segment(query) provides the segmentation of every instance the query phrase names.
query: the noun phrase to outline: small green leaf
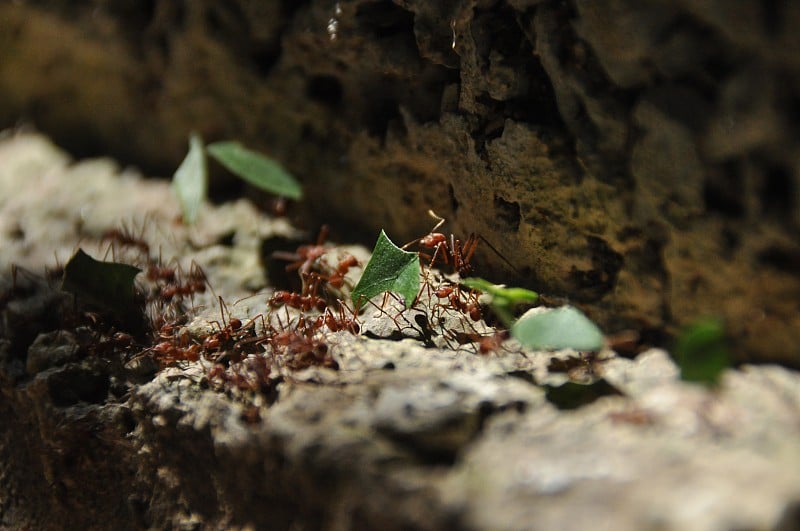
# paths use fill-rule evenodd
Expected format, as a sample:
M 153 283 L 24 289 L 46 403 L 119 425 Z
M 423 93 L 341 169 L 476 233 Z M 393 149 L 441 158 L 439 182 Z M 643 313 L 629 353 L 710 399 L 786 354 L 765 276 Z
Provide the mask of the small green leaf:
M 513 319 L 513 308 L 516 304 L 529 303 L 535 302 L 538 298 L 538 293 L 522 288 L 513 287 L 509 289 L 503 285 L 494 284 L 481 278 L 474 277 L 465 279 L 461 283 L 472 289 L 484 292 L 490 295 L 492 299 L 490 304 L 492 308 L 497 315 L 506 326 L 511 326 Z
M 505 299 L 511 304 L 532 303 L 538 299 L 538 293 L 523 288 L 513 287 L 509 288 L 504 285 L 491 283 L 481 278 L 473 277 L 462 280 L 461 283 L 472 289 L 482 291 L 489 294 L 494 297 Z
M 278 163 L 272 159 L 243 147 L 240 143 L 233 141 L 225 141 L 211 144 L 207 147 L 208 153 L 229 170 L 251 184 L 265 191 L 293 199 L 300 199 L 302 195 L 302 190 L 300 185 L 293 176 Z
M 604 342 L 604 336 L 598 327 L 581 312 L 572 306 L 565 306 L 540 313 L 524 315 L 512 327 L 511 334 L 524 345 L 535 349 L 554 350 L 569 348 L 581 351 L 595 351 L 600 349 Z
M 498 288 L 503 287 L 502 285 L 497 285 L 490 282 L 484 279 L 477 277 L 469 277 L 471 278 L 466 278 L 460 281 L 462 284 L 472 289 L 488 293 L 491 293 Z
M 136 305 L 134 279 L 141 270 L 129 264 L 97 261 L 85 253 L 82 249 L 78 249 L 65 266 L 62 281 L 62 289 L 89 303 L 114 312 L 123 317 L 129 316 L 135 311 Z
M 406 307 L 410 307 L 419 292 L 420 284 L 420 269 L 418 253 L 404 251 L 396 246 L 386 235 L 382 229 L 377 241 L 370 260 L 365 267 L 361 278 L 353 290 L 350 298 L 357 308 L 364 300 L 368 300 L 375 296 L 387 291 L 398 293 L 404 298 Z
M 538 293 L 522 288 L 515 287 L 511 288 L 507 288 L 503 287 L 495 296 L 501 296 L 506 298 L 514 304 L 531 303 L 538 301 Z
M 192 224 L 196 221 L 199 210 L 207 194 L 207 168 L 202 139 L 196 134 L 191 134 L 189 142 L 189 150 L 184 160 L 174 174 L 172 183 L 173 189 L 177 196 L 181 207 L 183 220 L 187 224 Z
M 679 335 L 674 350 L 676 360 L 681 370 L 681 379 L 685 381 L 698 382 L 711 385 L 716 383 L 724 369 L 730 366 L 730 354 L 726 345 L 724 323 L 718 318 L 707 318 L 692 324 Z

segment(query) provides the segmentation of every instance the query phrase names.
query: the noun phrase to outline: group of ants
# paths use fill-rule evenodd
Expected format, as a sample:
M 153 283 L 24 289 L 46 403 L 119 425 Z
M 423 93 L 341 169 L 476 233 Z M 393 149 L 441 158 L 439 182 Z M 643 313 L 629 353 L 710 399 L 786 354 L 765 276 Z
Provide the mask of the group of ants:
M 293 252 L 275 251 L 270 258 L 288 262 L 284 269 L 299 276 L 302 285 L 297 291 L 274 290 L 267 300 L 269 311 L 245 322 L 231 315 L 221 297 L 217 296 L 222 320 L 211 322 L 211 330 L 199 337 L 191 335 L 185 325 L 188 313 L 187 302 L 193 305 L 194 296 L 211 288 L 203 269 L 194 262 L 186 272 L 177 265 L 166 265 L 150 255 L 150 244 L 126 228 L 111 230 L 102 235 L 115 247 L 131 249 L 137 253 L 150 288 L 146 296 L 152 345 L 143 349 L 129 333 L 113 332 L 90 347 L 97 355 L 113 351 L 133 352 L 136 359 L 149 355 L 162 368 L 202 359 L 208 362 L 207 381 L 220 389 L 270 393 L 277 379 L 270 377 L 277 364 L 293 371 L 315 366 L 339 369 L 329 350 L 325 331 L 360 334 L 359 312 L 363 305 L 352 308 L 344 301 L 342 288 L 353 289 L 352 282 L 347 276 L 352 268 L 362 268 L 363 264 L 351 254 L 339 254 L 334 262 L 321 259 L 336 248 L 325 244 L 329 230 L 323 226 L 315 243 L 301 245 Z M 507 331 L 479 332 L 472 324 L 466 331 L 447 330 L 443 314 L 457 312 L 464 322 L 478 322 L 485 317 L 477 293 L 443 276 L 434 277 L 433 266 L 443 266 L 463 279 L 473 272 L 471 260 L 481 237 L 470 235 L 465 242 L 436 231 L 445 220 L 439 222 L 429 233 L 406 244 L 402 248 L 418 247 L 423 276 L 420 292 L 408 309 L 397 295 L 386 291 L 382 303 L 361 300 L 394 321 L 398 333 L 417 337 L 431 347 L 434 334 L 442 337 L 448 346 L 475 345 L 475 351 L 484 354 L 497 350 L 508 335 Z M 410 320 L 407 313 L 416 309 Z M 387 309 L 387 302 L 396 302 Z

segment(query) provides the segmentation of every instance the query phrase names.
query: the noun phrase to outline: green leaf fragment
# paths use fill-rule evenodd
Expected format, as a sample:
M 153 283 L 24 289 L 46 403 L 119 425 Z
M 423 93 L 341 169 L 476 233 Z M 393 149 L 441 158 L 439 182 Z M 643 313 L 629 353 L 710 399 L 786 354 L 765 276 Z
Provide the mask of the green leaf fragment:
M 395 292 L 403 297 L 406 307 L 410 307 L 418 294 L 420 287 L 420 269 L 418 253 L 405 251 L 396 246 L 382 230 L 377 241 L 370 260 L 365 267 L 361 278 L 351 293 L 351 299 L 355 307 L 360 306 L 362 302 L 387 291 Z
M 476 277 L 469 277 L 471 278 L 466 278 L 460 281 L 462 284 L 472 289 L 488 293 L 492 293 L 497 288 L 502 287 L 502 285 L 497 285 L 490 282 L 484 279 Z
M 510 304 L 533 303 L 539 298 L 537 293 L 523 288 L 513 287 L 509 288 L 501 284 L 494 284 L 481 278 L 472 277 L 461 280 L 461 283 L 472 289 L 487 293 L 496 298 L 506 299 Z
M 97 261 L 79 248 L 65 265 L 62 280 L 62 290 L 66 291 L 87 302 L 111 311 L 122 316 L 130 315 L 136 308 L 134 279 L 141 270 L 129 264 Z
M 674 354 L 681 371 L 681 380 L 703 383 L 710 385 L 717 383 L 721 374 L 730 364 L 730 354 L 726 344 L 724 323 L 721 319 L 713 318 L 706 318 L 695 323 L 687 328 L 679 335 L 674 350 Z
M 538 298 L 538 293 L 523 288 L 513 287 L 509 288 L 504 285 L 494 284 L 481 278 L 473 277 L 464 279 L 461 283 L 472 289 L 484 292 L 490 295 L 492 299 L 491 304 L 492 308 L 497 315 L 506 326 L 511 326 L 513 319 L 513 307 L 518 304 L 535 302 Z
M 196 220 L 201 206 L 206 197 L 208 184 L 207 167 L 202 139 L 196 134 L 191 134 L 189 142 L 189 150 L 184 160 L 174 174 L 172 183 L 173 189 L 177 196 L 181 207 L 183 220 L 187 224 L 193 224 Z
M 541 313 L 524 315 L 515 323 L 511 330 L 512 336 L 528 347 L 541 350 L 556 350 L 570 348 L 580 351 L 595 351 L 601 349 L 604 343 L 604 336 L 598 327 L 581 312 L 572 306 L 564 306 Z
M 278 163 L 272 159 L 246 148 L 236 141 L 225 141 L 211 144 L 207 147 L 208 153 L 229 170 L 254 186 L 271 193 L 297 200 L 302 197 L 302 190 L 300 185 L 294 177 Z

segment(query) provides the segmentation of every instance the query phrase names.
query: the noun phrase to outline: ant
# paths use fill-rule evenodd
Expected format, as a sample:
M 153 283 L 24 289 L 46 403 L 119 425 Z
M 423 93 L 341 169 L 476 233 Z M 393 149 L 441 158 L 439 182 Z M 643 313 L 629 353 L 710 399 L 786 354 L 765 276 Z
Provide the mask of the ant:
M 326 308 L 323 314 L 318 317 L 314 324 L 314 328 L 318 329 L 325 325 L 331 332 L 346 331 L 357 335 L 360 331 L 360 326 L 355 317 L 354 313 L 352 318 L 345 315 L 346 305 L 340 301 L 339 306 L 338 315 L 334 315 L 329 308 Z
M 147 279 L 153 282 L 162 281 L 168 283 L 174 283 L 176 276 L 176 270 L 172 267 L 156 265 L 149 265 L 146 272 Z
M 273 333 L 264 339 L 269 346 L 273 355 L 284 361 L 286 367 L 292 370 L 300 370 L 314 365 L 338 370 L 338 365 L 328 351 L 328 346 L 320 335 L 316 333 L 324 321 L 324 317 L 311 321 L 301 316 L 293 325 L 281 326 L 281 331 Z
M 232 386 L 243 391 L 257 391 L 268 392 L 270 388 L 270 376 L 271 370 L 266 358 L 262 357 L 249 358 L 238 364 L 227 367 L 219 362 L 209 369 L 206 376 L 210 380 L 219 380 L 223 386 Z M 257 407 L 253 406 L 247 410 L 251 412 L 245 420 L 250 423 L 260 420 Z
M 272 307 L 285 305 L 305 311 L 309 311 L 315 308 L 319 311 L 324 311 L 327 306 L 326 301 L 320 297 L 313 295 L 303 295 L 282 290 L 274 291 L 274 293 L 268 302 Z
M 420 253 L 420 257 L 430 258 L 429 268 L 436 263 L 437 259 L 441 259 L 445 265 L 450 265 L 462 278 L 470 275 L 473 271 L 473 267 L 470 261 L 476 250 L 478 242 L 482 238 L 472 233 L 463 244 L 451 234 L 449 239 L 442 233 L 435 231 L 445 223 L 445 219 L 437 215 L 433 210 L 429 210 L 428 214 L 438 221 L 427 235 L 405 244 L 401 249 L 405 249 L 416 243 L 422 248 L 434 250 L 432 255 Z
M 198 361 L 201 351 L 201 345 L 194 343 L 185 347 L 178 346 L 172 341 L 162 341 L 153 346 L 149 350 L 155 353 L 155 357 L 163 367 L 182 361 Z
M 321 275 L 314 273 L 309 273 L 303 276 L 303 280 L 304 288 L 302 294 L 280 290 L 274 292 L 272 296 L 268 301 L 271 306 L 278 306 L 285 305 L 299 309 L 303 311 L 309 311 L 312 309 L 316 309 L 321 312 L 325 310 L 327 306 L 327 302 L 317 294 L 320 283 L 323 279 Z
M 478 352 L 483 355 L 496 351 L 501 348 L 502 344 L 509 336 L 509 332 L 505 330 L 501 330 L 495 332 L 495 333 L 477 338 L 478 348 Z
M 291 261 L 284 269 L 288 272 L 298 270 L 302 277 L 310 273 L 312 268 L 320 257 L 321 257 L 329 250 L 324 246 L 329 230 L 328 225 L 323 225 L 320 229 L 316 244 L 304 245 L 300 245 L 297 249 L 295 253 L 291 253 L 280 251 L 276 251 L 272 253 L 272 257 L 277 259 Z
M 225 327 L 214 333 L 206 337 L 203 342 L 203 347 L 206 351 L 219 350 L 227 343 L 234 339 L 235 336 L 242 327 L 242 323 L 240 319 L 233 317 L 231 317 Z
M 227 324 L 223 327 L 220 323 L 214 322 L 219 330 L 208 335 L 203 341 L 203 348 L 205 352 L 218 351 L 227 351 L 216 358 L 218 362 L 228 354 L 235 361 L 239 361 L 248 346 L 258 344 L 263 338 L 258 337 L 255 330 L 255 323 L 259 316 L 254 317 L 244 325 L 239 318 L 230 316 L 230 312 L 228 312 Z M 225 322 L 225 309 L 224 302 L 220 295 L 219 299 L 222 322 Z
M 145 241 L 141 235 L 139 236 L 134 235 L 128 228 L 123 226 L 121 229 L 111 229 L 104 232 L 101 237 L 102 240 L 111 240 L 123 247 L 129 247 L 137 249 L 142 254 L 149 257 L 150 253 L 150 245 Z
M 186 281 L 182 284 L 178 282 L 162 286 L 160 290 L 160 297 L 167 302 L 176 297 L 192 296 L 196 293 L 204 293 L 208 284 L 207 278 L 201 267 L 197 263 L 193 262 L 187 277 Z M 162 271 L 169 268 L 161 268 L 160 274 L 168 275 L 170 271 Z
M 94 355 L 103 355 L 115 352 L 119 350 L 127 351 L 134 344 L 134 338 L 130 334 L 123 332 L 116 332 L 106 340 L 100 341 L 90 347 Z
M 330 286 L 334 288 L 340 288 L 344 285 L 345 276 L 351 267 L 360 267 L 361 263 L 353 256 L 347 253 L 338 263 L 336 269 L 328 278 L 327 281 Z
M 450 307 L 464 314 L 468 314 L 471 320 L 476 322 L 480 320 L 483 316 L 480 306 L 473 292 L 469 293 L 467 301 L 464 301 L 461 297 L 461 292 L 460 288 L 452 286 L 442 286 L 433 291 L 438 299 L 447 299 L 450 305 Z
M 327 368 L 338 369 L 338 364 L 330 355 L 328 346 L 322 339 L 293 331 L 283 334 L 278 334 L 278 340 L 276 344 L 282 347 L 285 355 L 286 365 L 289 369 L 295 370 L 299 370 L 307 368 L 313 365 L 318 365 Z

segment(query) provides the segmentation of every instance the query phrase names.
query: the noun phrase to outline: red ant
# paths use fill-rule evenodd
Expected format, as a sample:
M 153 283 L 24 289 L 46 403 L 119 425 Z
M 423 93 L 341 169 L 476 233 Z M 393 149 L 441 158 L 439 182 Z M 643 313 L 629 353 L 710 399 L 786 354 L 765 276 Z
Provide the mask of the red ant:
M 231 317 L 229 311 L 227 323 L 224 327 L 219 323 L 215 322 L 219 330 L 208 335 L 203 341 L 203 348 L 206 352 L 217 351 L 226 351 L 226 353 L 219 356 L 216 361 L 220 361 L 227 353 L 234 361 L 239 361 L 249 345 L 251 349 L 263 339 L 257 336 L 255 330 L 255 322 L 258 316 L 255 317 L 245 324 L 239 319 L 235 317 Z M 224 301 L 219 296 L 220 309 L 223 322 L 225 322 L 225 310 Z
M 497 331 L 493 334 L 484 336 L 480 336 L 477 340 L 479 353 L 484 355 L 497 350 L 501 347 L 504 340 L 508 339 L 509 335 L 508 331 L 503 330 Z
M 201 351 L 201 346 L 195 343 L 184 347 L 177 346 L 173 341 L 163 341 L 148 349 L 156 354 L 156 358 L 162 366 L 167 366 L 182 361 L 198 361 Z
M 358 334 L 360 330 L 360 326 L 355 317 L 349 317 L 345 315 L 345 310 L 346 306 L 340 301 L 338 315 L 334 315 L 328 307 L 323 314 L 319 316 L 315 322 L 314 327 L 316 329 L 322 328 L 322 326 L 326 326 L 331 332 L 347 331 L 353 334 Z
M 265 339 L 274 355 L 284 358 L 286 367 L 293 370 L 300 370 L 314 365 L 337 369 L 338 365 L 328 352 L 328 347 L 324 340 L 315 333 L 321 326 L 322 322 L 319 318 L 312 322 L 301 316 L 292 326 L 284 327 L 282 331 L 273 333 Z
M 204 287 L 202 290 L 197 290 L 192 286 L 168 285 L 161 288 L 160 295 L 165 301 L 169 301 L 175 297 L 180 297 L 191 296 L 198 291 L 204 291 Z
M 206 351 L 219 350 L 224 344 L 229 342 L 233 339 L 235 334 L 242 328 L 242 323 L 240 319 L 231 317 L 227 326 L 212 334 L 206 337 L 203 342 L 203 347 Z
M 281 348 L 286 357 L 286 366 L 293 370 L 300 370 L 315 365 L 322 366 L 328 368 L 337 369 L 338 365 L 328 352 L 328 347 L 322 339 L 314 337 L 305 333 L 299 333 L 298 329 L 274 335 L 273 350 L 276 346 Z
M 270 386 L 269 378 L 271 370 L 266 358 L 262 357 L 247 358 L 241 363 L 227 367 L 225 365 L 217 363 L 208 371 L 207 376 L 209 380 L 220 380 L 222 384 L 235 387 L 243 391 L 268 391 Z M 248 422 L 260 420 L 257 408 L 253 406 L 248 411 L 254 412 L 255 415 L 250 414 L 246 419 Z
M 174 283 L 176 273 L 175 268 L 164 266 L 154 265 L 150 265 L 147 269 L 146 275 L 148 279 L 153 282 L 162 281 L 168 283 Z
M 142 237 L 133 235 L 130 230 L 123 226 L 121 229 L 111 229 L 104 232 L 101 239 L 114 241 L 123 247 L 130 247 L 138 249 L 144 256 L 149 256 L 150 252 L 150 246 Z
M 443 286 L 433 291 L 437 298 L 442 299 L 447 299 L 452 308 L 460 312 L 468 315 L 474 321 L 479 321 L 483 316 L 480 306 L 471 291 L 467 301 L 462 300 L 461 295 L 461 290 L 453 286 Z
M 462 277 L 467 277 L 472 273 L 473 269 L 470 261 L 476 249 L 480 238 L 472 233 L 463 244 L 451 233 L 448 245 L 447 237 L 443 233 L 435 232 L 446 221 L 430 209 L 427 213 L 438 221 L 428 234 L 403 246 L 403 250 L 416 243 L 422 248 L 434 250 L 432 255 L 420 253 L 420 256 L 430 258 L 431 268 L 439 257 L 447 265 L 451 265 L 454 271 Z
M 309 311 L 313 308 L 323 312 L 327 306 L 327 302 L 322 298 L 317 295 L 318 289 L 323 277 L 315 273 L 310 273 L 303 276 L 304 289 L 301 294 L 280 290 L 276 291 L 268 301 L 271 306 L 276 306 L 285 305 L 305 311 Z
M 276 251 L 272 253 L 273 258 L 284 260 L 293 261 L 285 267 L 286 272 L 298 270 L 301 276 L 309 274 L 312 268 L 319 258 L 325 254 L 328 250 L 323 244 L 328 235 L 329 229 L 327 225 L 323 225 L 320 230 L 316 244 L 306 245 L 300 245 L 295 253 L 289 253 L 281 251 Z
M 344 285 L 345 276 L 351 267 L 360 267 L 361 265 L 359 261 L 353 256 L 348 254 L 341 259 L 338 263 L 335 271 L 328 277 L 327 281 L 329 285 L 335 288 L 340 288 Z
M 97 342 L 89 347 L 92 354 L 99 355 L 104 355 L 120 351 L 128 351 L 133 346 L 134 338 L 130 334 L 123 332 L 115 332 L 112 336 L 105 340 Z
M 274 291 L 273 295 L 268 301 L 271 306 L 278 306 L 285 305 L 305 311 L 309 311 L 314 308 L 320 311 L 324 311 L 327 305 L 325 300 L 317 296 L 309 295 L 307 296 L 282 290 Z
M 169 284 L 161 287 L 160 291 L 160 295 L 163 300 L 168 301 L 175 297 L 181 297 L 192 296 L 196 293 L 204 293 L 208 284 L 207 278 L 200 266 L 193 262 L 190 270 L 187 276 L 186 282 L 180 283 Z
M 187 279 L 187 285 L 194 287 L 196 292 L 204 292 L 208 284 L 208 280 L 206 275 L 202 269 L 197 263 L 193 261 L 190 268 Z
M 189 344 L 189 334 L 187 330 L 180 331 L 180 322 L 178 319 L 169 321 L 165 317 L 160 320 L 161 325 L 158 329 L 156 339 L 163 341 L 170 341 L 174 343 L 178 343 L 185 346 Z

